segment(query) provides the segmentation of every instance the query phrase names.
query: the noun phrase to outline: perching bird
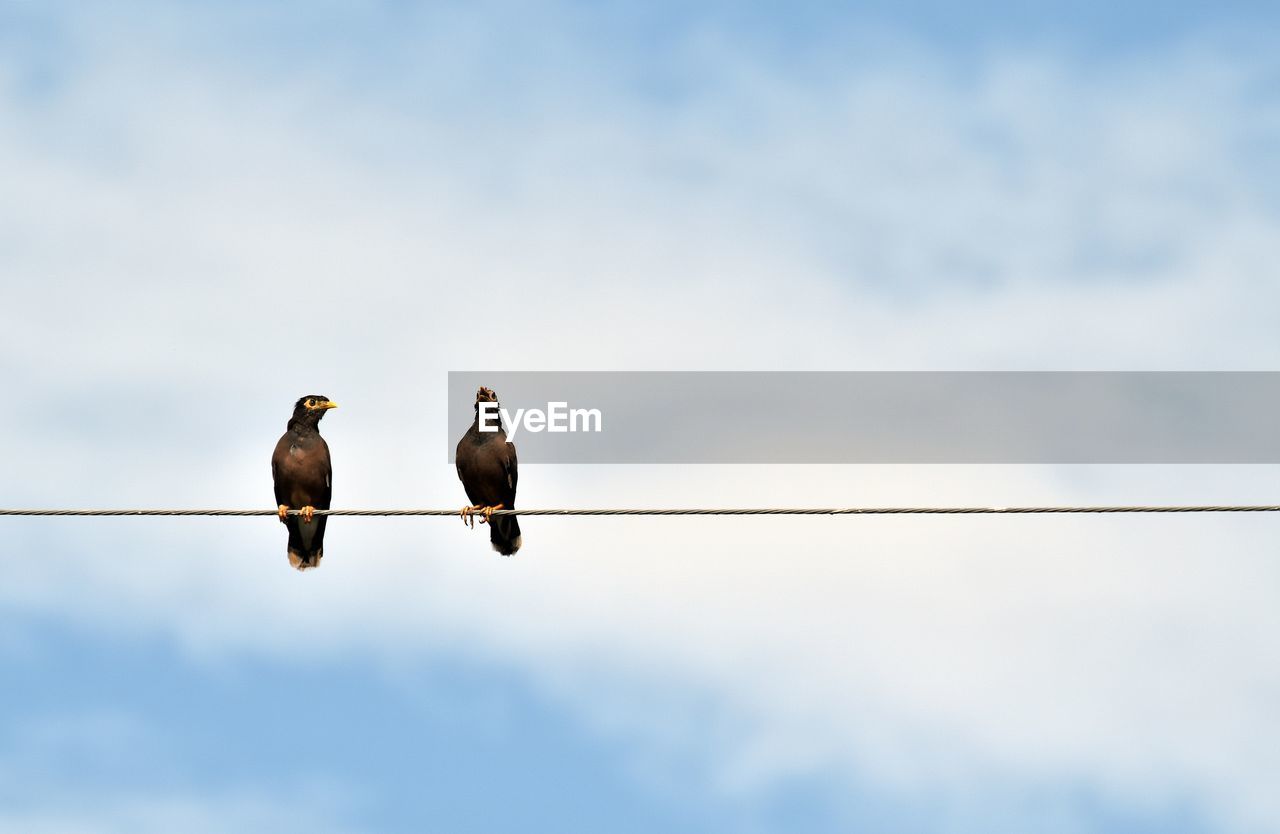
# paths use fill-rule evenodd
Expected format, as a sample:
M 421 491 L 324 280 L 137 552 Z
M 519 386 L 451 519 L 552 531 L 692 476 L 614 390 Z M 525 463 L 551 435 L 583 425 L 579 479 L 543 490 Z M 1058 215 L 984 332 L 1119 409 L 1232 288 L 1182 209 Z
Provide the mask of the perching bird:
M 458 475 L 472 504 L 461 511 L 463 519 L 474 524 L 473 514 L 478 511 L 484 516 L 481 523 L 488 522 L 493 549 L 505 556 L 514 555 L 522 545 L 521 532 L 516 515 L 491 516 L 492 511 L 499 509 L 514 509 L 518 476 L 517 456 L 514 445 L 507 440 L 496 412 L 486 418 L 486 425 L 497 430 L 480 432 L 480 403 L 487 402 L 497 403 L 497 394 L 492 390 L 481 386 L 476 395 L 476 419 L 458 444 L 455 458 Z
M 317 567 L 323 555 L 323 541 L 327 516 L 313 516 L 315 509 L 330 509 L 332 472 L 330 454 L 326 441 L 319 435 L 318 424 L 328 409 L 338 406 L 323 395 L 307 395 L 297 401 L 286 431 L 277 444 L 272 457 L 272 471 L 279 518 L 288 528 L 288 556 L 290 564 L 299 570 Z M 300 509 L 300 515 L 286 515 L 289 508 Z

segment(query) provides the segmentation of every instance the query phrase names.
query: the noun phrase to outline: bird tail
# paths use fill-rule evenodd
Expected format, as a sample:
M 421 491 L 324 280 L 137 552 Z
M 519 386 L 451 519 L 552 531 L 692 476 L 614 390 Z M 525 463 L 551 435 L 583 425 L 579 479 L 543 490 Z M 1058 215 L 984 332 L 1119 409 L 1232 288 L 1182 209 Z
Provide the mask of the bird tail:
M 495 516 L 489 522 L 491 543 L 494 550 L 505 556 L 514 555 L 522 545 L 522 538 L 517 516 Z
M 296 550 L 291 547 L 288 551 L 288 556 L 291 566 L 300 571 L 304 571 L 310 569 L 318 567 L 323 555 L 322 549 L 318 549 L 312 552 L 308 553 Z
M 290 517 L 287 523 L 289 532 L 288 557 L 291 566 L 300 571 L 318 567 L 323 556 L 323 542 L 324 528 L 327 521 L 325 516 L 315 518 L 310 524 L 304 524 L 298 517 Z

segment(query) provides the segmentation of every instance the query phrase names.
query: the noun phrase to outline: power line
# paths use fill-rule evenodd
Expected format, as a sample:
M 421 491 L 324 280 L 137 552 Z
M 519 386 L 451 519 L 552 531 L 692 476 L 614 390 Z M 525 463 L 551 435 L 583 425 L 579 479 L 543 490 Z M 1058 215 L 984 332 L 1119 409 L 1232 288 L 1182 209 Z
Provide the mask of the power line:
M 548 516 L 764 516 L 909 515 L 1128 514 L 1179 513 L 1259 513 L 1280 512 L 1279 505 L 1069 505 L 1065 506 L 971 506 L 934 507 L 923 506 L 820 508 L 716 508 L 544 509 L 494 510 L 491 515 Z M 241 517 L 277 516 L 276 509 L 0 509 L 0 517 Z M 315 511 L 315 516 L 381 517 L 458 517 L 459 509 L 332 509 Z M 289 515 L 300 515 L 300 510 L 288 510 Z

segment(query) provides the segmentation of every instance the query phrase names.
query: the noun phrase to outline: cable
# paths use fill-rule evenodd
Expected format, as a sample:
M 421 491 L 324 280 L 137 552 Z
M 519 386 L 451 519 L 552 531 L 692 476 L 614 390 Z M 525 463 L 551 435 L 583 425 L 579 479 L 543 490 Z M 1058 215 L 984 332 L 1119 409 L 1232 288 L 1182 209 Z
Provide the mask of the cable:
M 1280 512 L 1280 505 L 1097 505 L 1088 506 L 920 507 L 781 508 L 572 509 L 546 509 L 494 510 L 491 515 L 548 516 L 770 516 L 873 515 L 1080 514 L 1195 513 L 1257 513 Z M 0 517 L 239 517 L 278 515 L 276 509 L 233 510 L 229 509 L 0 509 Z M 315 516 L 379 517 L 457 517 L 460 511 L 455 509 L 374 509 L 368 510 L 315 510 Z M 289 510 L 288 515 L 300 515 L 299 510 Z

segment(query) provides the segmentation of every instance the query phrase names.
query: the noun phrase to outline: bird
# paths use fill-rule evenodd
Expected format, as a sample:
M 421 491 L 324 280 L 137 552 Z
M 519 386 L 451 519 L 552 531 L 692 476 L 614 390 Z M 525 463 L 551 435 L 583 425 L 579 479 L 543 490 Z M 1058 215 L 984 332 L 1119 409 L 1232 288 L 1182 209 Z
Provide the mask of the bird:
M 490 430 L 481 432 L 481 402 L 499 403 L 494 390 L 482 386 L 477 391 L 475 404 L 476 418 L 457 446 L 455 458 L 457 472 L 471 505 L 462 509 L 460 516 L 474 528 L 474 514 L 479 511 L 490 528 L 490 539 L 493 549 L 505 557 L 515 554 L 523 544 L 517 516 L 513 515 L 491 515 L 496 509 L 514 510 L 518 477 L 518 462 L 514 443 L 508 442 L 498 414 L 486 415 L 486 425 Z
M 318 424 L 328 410 L 336 408 L 337 404 L 324 395 L 308 394 L 297 401 L 285 432 L 276 445 L 271 462 L 278 516 L 288 530 L 288 558 L 291 565 L 300 571 L 318 567 L 323 554 L 323 540 L 328 516 L 314 516 L 315 509 L 329 510 L 332 492 L 332 471 L 330 453 L 327 443 L 319 433 Z M 291 507 L 300 511 L 297 515 L 288 515 Z

